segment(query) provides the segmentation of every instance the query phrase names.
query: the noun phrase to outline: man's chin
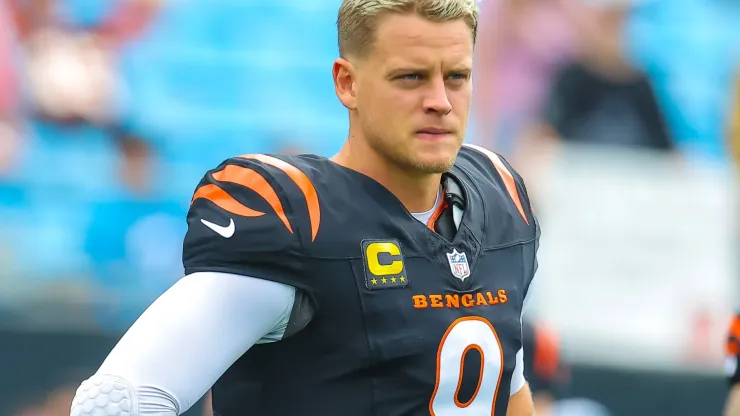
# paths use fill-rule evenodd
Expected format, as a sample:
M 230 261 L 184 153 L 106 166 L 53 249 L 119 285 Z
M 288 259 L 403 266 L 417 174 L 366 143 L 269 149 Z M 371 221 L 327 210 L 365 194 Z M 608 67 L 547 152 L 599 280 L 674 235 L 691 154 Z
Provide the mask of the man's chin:
M 440 174 L 448 171 L 454 164 L 455 158 L 453 157 L 446 157 L 442 158 L 434 158 L 414 160 L 411 164 L 410 168 L 417 173 L 422 174 Z

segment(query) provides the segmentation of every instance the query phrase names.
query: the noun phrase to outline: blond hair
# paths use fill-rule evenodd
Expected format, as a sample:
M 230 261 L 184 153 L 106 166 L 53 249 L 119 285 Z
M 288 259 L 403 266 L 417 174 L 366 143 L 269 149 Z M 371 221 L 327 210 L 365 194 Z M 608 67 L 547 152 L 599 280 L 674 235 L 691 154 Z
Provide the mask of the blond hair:
M 415 13 L 419 16 L 431 21 L 442 22 L 464 20 L 471 29 L 474 43 L 477 35 L 478 17 L 478 8 L 475 0 L 343 0 L 339 10 L 337 22 L 339 52 L 341 57 L 354 56 L 360 57 L 367 53 L 374 40 L 375 30 L 379 19 L 382 15 L 390 13 L 405 14 Z

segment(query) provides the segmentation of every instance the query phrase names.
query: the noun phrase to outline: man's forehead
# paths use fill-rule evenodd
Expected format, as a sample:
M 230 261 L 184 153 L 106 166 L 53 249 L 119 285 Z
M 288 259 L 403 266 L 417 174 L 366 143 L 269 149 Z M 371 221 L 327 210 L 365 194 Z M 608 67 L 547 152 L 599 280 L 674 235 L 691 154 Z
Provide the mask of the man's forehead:
M 383 61 L 382 66 L 391 70 L 398 68 L 413 69 L 427 69 L 441 66 L 443 70 L 447 69 L 452 70 L 471 70 L 473 66 L 473 60 L 470 54 L 461 55 L 451 54 L 448 50 L 444 56 L 440 55 L 425 54 L 415 55 L 397 55 Z
M 444 66 L 472 66 L 473 43 L 471 30 L 464 21 L 434 22 L 409 16 L 394 16 L 385 18 L 377 28 L 374 51 L 384 62 L 384 66 L 411 65 L 427 66 L 442 61 Z
M 458 44 L 465 44 L 469 43 L 472 49 L 472 31 L 464 20 L 459 20 L 440 22 L 434 22 L 415 15 L 389 15 L 381 19 L 376 29 L 376 42 L 384 45 L 442 47 Z
M 412 46 L 395 45 L 385 50 L 378 50 L 379 58 L 381 58 L 382 66 L 388 68 L 424 68 L 442 66 L 443 68 L 466 69 L 471 69 L 473 65 L 473 54 L 472 47 L 467 47 L 464 45 L 459 44 L 444 48 L 438 48 L 418 45 Z

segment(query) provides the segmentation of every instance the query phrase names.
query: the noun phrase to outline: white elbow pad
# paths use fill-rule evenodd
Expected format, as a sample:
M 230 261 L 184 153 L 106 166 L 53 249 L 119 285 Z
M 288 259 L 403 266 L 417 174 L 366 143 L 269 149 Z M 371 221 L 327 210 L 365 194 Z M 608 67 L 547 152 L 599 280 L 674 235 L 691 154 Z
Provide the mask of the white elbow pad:
M 138 405 L 135 391 L 129 382 L 122 378 L 109 375 L 98 375 L 96 374 L 81 384 L 77 391 L 72 403 L 70 416 L 139 416 L 137 411 Z

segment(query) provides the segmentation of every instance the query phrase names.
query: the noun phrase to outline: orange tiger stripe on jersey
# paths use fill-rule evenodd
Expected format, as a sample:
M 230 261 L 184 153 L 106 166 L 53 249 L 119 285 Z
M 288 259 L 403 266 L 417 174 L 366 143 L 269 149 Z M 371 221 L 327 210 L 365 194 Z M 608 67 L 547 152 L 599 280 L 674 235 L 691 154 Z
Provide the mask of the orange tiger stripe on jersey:
M 288 219 L 285 214 L 282 204 L 277 194 L 271 185 L 260 174 L 253 170 L 245 167 L 233 165 L 228 165 L 222 170 L 212 174 L 213 178 L 220 182 L 229 182 L 238 184 L 248 188 L 254 191 L 267 201 L 279 218 L 290 232 L 294 233 Z
M 209 200 L 224 210 L 239 216 L 250 217 L 256 217 L 264 215 L 264 213 L 259 211 L 254 210 L 244 205 L 237 201 L 230 195 L 218 186 L 213 184 L 209 184 L 201 187 L 197 190 L 192 199 L 191 204 L 197 199 L 201 198 Z
M 726 349 L 727 354 L 732 355 L 740 355 L 740 316 L 734 315 L 728 332 L 728 336 L 727 340 Z
M 515 181 L 513 176 L 501 159 L 497 154 L 479 146 L 470 144 L 465 145 L 480 152 L 489 158 L 501 177 L 502 177 L 507 190 L 516 207 L 526 224 L 530 225 L 528 219 L 524 211 Z
M 308 208 L 310 222 L 312 230 L 312 241 L 314 241 L 319 229 L 321 216 L 318 196 L 314 186 L 306 174 L 294 166 L 277 158 L 260 154 L 247 154 L 238 157 L 246 159 L 254 159 L 282 170 L 299 188 L 302 192 L 306 200 Z

